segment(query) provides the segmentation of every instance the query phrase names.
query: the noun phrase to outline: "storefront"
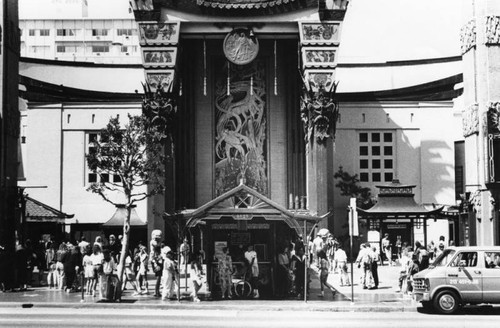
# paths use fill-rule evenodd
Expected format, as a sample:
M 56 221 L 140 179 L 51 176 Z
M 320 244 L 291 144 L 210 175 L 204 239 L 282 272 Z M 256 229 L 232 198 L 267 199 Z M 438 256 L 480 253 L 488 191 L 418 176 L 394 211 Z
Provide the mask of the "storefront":
M 271 298 L 275 295 L 277 256 L 281 248 L 295 242 L 300 234 L 305 235 L 317 224 L 328 216 L 317 217 L 307 214 L 303 211 L 290 211 L 262 195 L 255 190 L 243 184 L 236 187 L 195 210 L 186 210 L 182 212 L 181 219 L 185 221 L 184 235 L 190 237 L 194 251 L 202 250 L 205 255 L 205 262 L 207 266 L 207 280 L 210 292 L 216 297 L 219 290 L 219 282 L 217 278 L 217 256 L 222 253 L 222 248 L 227 247 L 232 258 L 235 278 L 243 278 L 246 268 L 244 261 L 244 254 L 250 244 L 256 250 L 259 267 L 259 290 L 262 297 Z

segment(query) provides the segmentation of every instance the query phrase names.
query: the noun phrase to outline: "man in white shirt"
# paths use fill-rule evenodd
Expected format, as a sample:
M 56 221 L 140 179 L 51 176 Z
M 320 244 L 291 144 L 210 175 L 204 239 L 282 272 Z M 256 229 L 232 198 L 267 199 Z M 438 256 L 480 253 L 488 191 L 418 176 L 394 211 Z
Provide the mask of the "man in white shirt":
M 346 285 L 350 286 L 349 278 L 347 270 L 348 270 L 347 265 L 347 257 L 346 252 L 342 249 L 342 245 L 339 244 L 336 251 L 334 256 L 336 263 L 336 267 L 339 268 L 340 272 L 340 285 L 342 286 Z

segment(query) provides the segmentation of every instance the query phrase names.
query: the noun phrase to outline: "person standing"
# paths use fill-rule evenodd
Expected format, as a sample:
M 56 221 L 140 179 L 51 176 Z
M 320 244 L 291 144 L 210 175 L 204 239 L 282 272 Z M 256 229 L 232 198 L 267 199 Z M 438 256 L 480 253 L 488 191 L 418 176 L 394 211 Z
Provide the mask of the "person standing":
M 78 246 L 80 249 L 80 253 L 82 254 L 86 254 L 87 252 L 87 247 L 89 246 L 89 242 L 86 241 L 86 238 L 83 234 L 80 239 L 80 243 L 79 241 Z
M 318 252 L 318 262 L 319 274 L 320 282 L 321 294 L 317 295 L 320 297 L 324 297 L 324 288 L 325 286 L 331 290 L 333 296 L 335 296 L 336 292 L 335 288 L 330 284 L 328 283 L 329 267 L 330 265 L 325 252 L 326 251 L 322 250 Z
M 336 251 L 335 252 L 335 257 L 337 268 L 340 272 L 340 286 L 344 286 L 345 285 L 350 286 L 350 282 L 348 274 L 347 261 L 347 256 L 341 245 L 339 244 Z
M 175 299 L 175 293 L 174 288 L 175 290 L 174 282 L 177 270 L 177 265 L 173 258 L 173 254 L 171 251 L 170 247 L 166 246 L 162 249 L 162 254 L 164 258 L 163 277 L 162 288 L 163 286 L 162 295 L 162 300 L 171 299 Z
M 140 262 L 138 271 L 137 276 L 137 285 L 140 286 L 141 290 L 141 294 L 149 294 L 148 287 L 148 282 L 147 278 L 148 266 L 149 257 L 146 250 L 146 246 L 145 246 L 141 244 L 139 247 L 139 260 Z M 144 286 L 144 291 L 142 291 L 142 286 Z
M 371 266 L 370 245 L 367 243 L 361 245 L 361 249 L 356 260 L 358 267 L 363 269 L 362 279 L 363 289 L 368 289 L 371 284 L 373 279 L 371 271 Z
M 181 265 L 186 265 L 190 256 L 190 247 L 187 236 L 185 239 L 184 237 L 183 243 L 180 245 L 179 250 L 181 257 Z
M 258 263 L 257 254 L 254 249 L 253 245 L 249 245 L 244 255 L 246 263 L 247 263 L 247 268 L 250 272 L 250 280 L 253 291 L 253 296 L 254 298 L 258 298 L 260 297 L 257 283 L 258 285 L 259 268 Z
M 156 278 L 155 291 L 154 296 L 156 297 L 160 297 L 160 288 L 163 270 L 164 259 L 162 258 L 161 253 L 161 247 L 158 245 L 153 248 L 153 251 L 151 259 L 152 268 Z
M 290 266 L 289 268 L 290 263 L 288 255 L 288 247 L 283 247 L 281 252 L 278 255 L 278 265 L 277 269 L 278 277 L 277 291 L 278 297 L 286 297 L 288 293 L 289 287 L 289 274 Z
M 109 249 L 110 253 L 110 254 L 113 258 L 116 264 L 119 260 L 119 258 L 122 246 L 120 242 L 117 241 L 115 235 L 111 234 L 110 236 L 109 234 L 109 243 L 107 247 Z
M 319 267 L 319 263 L 318 254 L 324 247 L 324 243 L 323 238 L 319 235 L 318 235 L 314 238 L 313 243 L 313 257 L 314 255 L 313 263 Z
M 389 239 L 389 234 L 387 233 L 385 233 L 384 237 L 382 240 L 382 249 L 386 259 L 387 259 L 388 263 L 388 265 L 392 265 L 392 247 L 391 243 Z M 383 264 L 383 260 L 381 264 L 382 266 Z
M 378 252 L 377 251 L 376 247 L 372 247 L 371 250 L 370 254 L 371 260 L 371 271 L 373 279 L 374 285 L 369 288 L 372 289 L 377 289 L 379 284 L 378 271 L 378 262 L 380 258 L 380 256 Z
M 96 296 L 96 291 L 97 283 L 99 276 L 102 271 L 103 265 L 103 255 L 101 251 L 101 247 L 97 244 L 93 244 L 93 251 L 91 255 L 90 254 L 90 258 L 93 268 L 93 276 L 91 280 L 90 287 L 90 289 L 91 295 Z
M 222 251 L 222 255 L 218 259 L 218 271 L 221 288 L 221 297 L 225 300 L 227 292 L 227 298 L 231 299 L 232 297 L 231 284 L 232 286 L 232 275 L 233 271 L 232 260 L 231 256 L 228 253 L 228 248 L 223 246 Z
M 299 299 L 303 298 L 305 287 L 305 259 L 304 248 L 297 248 L 296 253 L 292 256 L 291 265 L 291 269 L 295 275 L 295 279 L 294 282 L 295 286 L 295 290 L 297 294 L 297 298 Z
M 198 296 L 198 293 L 201 288 L 203 284 L 203 278 L 202 280 L 203 273 L 203 269 L 201 259 L 201 255 L 198 251 L 193 254 L 193 258 L 191 262 L 191 273 L 190 275 L 192 280 L 193 286 L 193 292 L 191 293 L 192 299 L 193 297 L 193 302 L 200 302 L 200 300 Z

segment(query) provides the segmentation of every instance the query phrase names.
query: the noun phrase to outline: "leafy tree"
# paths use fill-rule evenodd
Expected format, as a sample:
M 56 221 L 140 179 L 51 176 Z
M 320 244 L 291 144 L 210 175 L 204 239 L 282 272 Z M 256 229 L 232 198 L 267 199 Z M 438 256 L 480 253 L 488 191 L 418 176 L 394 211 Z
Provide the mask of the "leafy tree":
M 87 163 L 91 171 L 100 176 L 100 181 L 90 184 L 88 191 L 98 194 L 106 201 L 116 206 L 124 206 L 127 210 L 127 215 L 124 221 L 122 247 L 119 265 L 118 279 L 122 281 L 125 261 L 129 247 L 130 223 L 131 211 L 135 204 L 147 198 L 164 191 L 164 175 L 165 163 L 164 144 L 169 139 L 174 115 L 176 108 L 170 97 L 160 89 L 154 93 L 146 86 L 141 115 L 128 115 L 128 122 L 121 127 L 118 116 L 111 118 L 105 128 L 101 130 L 98 138 L 92 141 L 91 151 L 86 156 Z
M 374 205 L 374 200 L 372 196 L 370 188 L 358 186 L 360 181 L 357 174 L 352 175 L 344 171 L 342 166 L 340 166 L 338 171 L 334 174 L 334 178 L 339 180 L 335 186 L 339 188 L 341 192 L 341 195 L 356 198 L 358 207 L 365 209 L 369 208 Z

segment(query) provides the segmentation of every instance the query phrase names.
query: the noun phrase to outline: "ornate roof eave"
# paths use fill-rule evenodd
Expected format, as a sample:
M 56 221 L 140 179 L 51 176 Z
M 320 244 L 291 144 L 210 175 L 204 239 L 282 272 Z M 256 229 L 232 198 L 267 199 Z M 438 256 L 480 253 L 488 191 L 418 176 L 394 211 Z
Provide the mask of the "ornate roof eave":
M 219 9 L 264 9 L 282 5 L 294 2 L 298 2 L 298 0 L 197 0 L 197 4 L 204 7 L 208 8 Z
M 445 206 L 442 206 L 433 210 L 428 210 L 418 204 L 414 211 L 397 211 L 397 208 L 394 208 L 394 211 L 382 210 L 373 209 L 377 206 L 375 205 L 371 208 L 366 210 L 366 209 L 357 208 L 358 213 L 361 218 L 376 218 L 380 217 L 389 218 L 425 218 L 434 217 L 442 212 Z

